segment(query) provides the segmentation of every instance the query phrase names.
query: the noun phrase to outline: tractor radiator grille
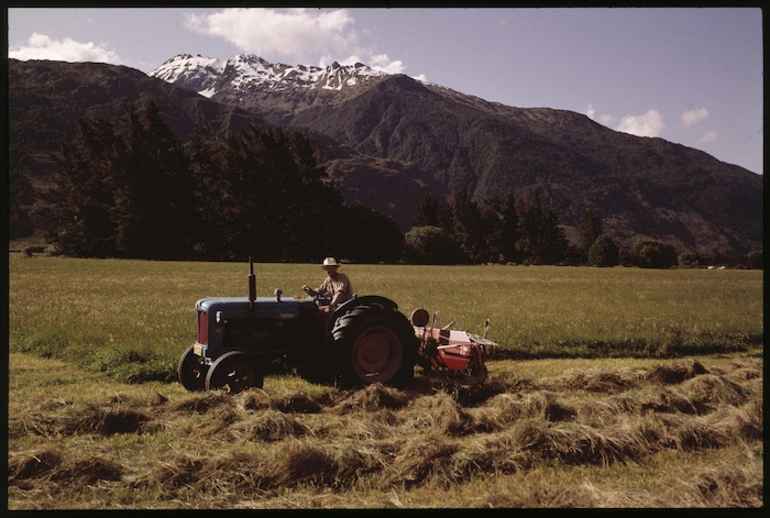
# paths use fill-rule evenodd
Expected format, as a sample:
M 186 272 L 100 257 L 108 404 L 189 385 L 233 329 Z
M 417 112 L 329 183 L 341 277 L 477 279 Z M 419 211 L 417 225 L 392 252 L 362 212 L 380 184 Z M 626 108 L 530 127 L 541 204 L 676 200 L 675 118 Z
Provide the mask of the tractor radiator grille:
M 208 329 L 208 315 L 205 311 L 203 312 L 199 312 L 198 315 L 197 338 L 196 336 L 197 343 L 204 345 L 207 345 Z

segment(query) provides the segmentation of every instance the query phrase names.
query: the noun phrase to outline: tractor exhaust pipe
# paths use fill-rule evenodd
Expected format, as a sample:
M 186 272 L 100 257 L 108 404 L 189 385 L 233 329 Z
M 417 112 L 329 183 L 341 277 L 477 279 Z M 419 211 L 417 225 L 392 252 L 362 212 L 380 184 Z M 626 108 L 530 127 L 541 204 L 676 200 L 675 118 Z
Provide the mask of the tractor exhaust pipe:
M 250 272 L 248 276 L 249 304 L 250 310 L 254 311 L 253 310 L 253 305 L 256 298 L 256 282 L 253 267 L 253 257 L 249 254 L 249 264 Z

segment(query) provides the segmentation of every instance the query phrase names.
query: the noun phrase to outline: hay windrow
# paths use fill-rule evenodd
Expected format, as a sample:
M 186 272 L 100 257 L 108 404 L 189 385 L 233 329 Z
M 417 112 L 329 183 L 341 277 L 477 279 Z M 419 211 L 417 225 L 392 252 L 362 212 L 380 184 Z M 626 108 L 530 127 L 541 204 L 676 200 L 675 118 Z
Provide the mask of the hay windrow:
M 357 443 L 352 443 L 347 441 L 327 443 L 318 443 L 307 441 L 298 441 L 288 445 L 275 460 L 275 473 L 274 486 L 279 487 L 294 486 L 304 483 L 310 483 L 335 487 L 344 487 L 349 486 L 358 478 L 381 468 L 382 463 L 376 450 Z
M 460 406 L 453 397 L 445 392 L 440 392 L 431 396 L 424 396 L 412 402 L 407 411 L 407 417 L 404 426 L 436 435 L 444 435 L 457 436 L 472 433 L 474 425 L 474 420 L 471 414 Z
M 203 467 L 205 463 L 204 459 L 199 458 L 187 455 L 179 455 L 169 461 L 160 461 L 154 464 L 150 472 L 134 481 L 131 485 L 136 488 L 151 486 L 155 484 L 177 488 L 190 485 L 204 475 L 203 471 Z
M 316 398 L 301 393 L 297 394 L 292 394 L 271 400 L 271 407 L 285 413 L 304 413 L 308 414 L 321 412 L 323 405 Z
M 648 375 L 648 379 L 658 381 L 664 384 L 677 384 L 694 377 L 708 372 L 704 366 L 696 360 L 682 361 L 664 365 L 659 365 L 652 370 Z
M 178 401 L 171 403 L 170 410 L 176 412 L 187 412 L 192 411 L 201 414 L 205 413 L 211 409 L 223 405 L 228 405 L 232 404 L 232 397 L 222 391 L 208 391 L 206 392 L 198 392 L 187 395 Z
M 239 406 L 245 410 L 257 410 L 270 408 L 271 404 L 271 398 L 266 392 L 260 389 L 254 388 L 255 389 L 248 390 L 236 396 Z
M 110 435 L 124 433 L 135 433 L 141 431 L 143 427 L 151 419 L 146 413 L 127 408 L 106 408 L 101 406 L 97 407 L 94 406 L 72 418 L 70 424 L 70 428 L 72 432 L 85 432 L 98 433 L 104 435 Z
M 519 440 L 523 449 L 546 458 L 557 459 L 567 464 L 596 464 L 605 466 L 619 462 L 634 462 L 649 451 L 645 437 L 632 427 L 619 427 L 609 430 L 601 430 L 577 423 L 556 423 L 545 426 L 532 420 L 528 421 L 518 428 Z
M 393 388 L 379 383 L 376 383 L 355 391 L 351 391 L 340 401 L 332 408 L 332 412 L 339 414 L 344 414 L 357 411 L 366 411 L 371 412 L 386 409 L 396 410 L 404 407 L 414 398 L 409 392 Z
M 443 486 L 450 484 L 458 479 L 452 466 L 452 457 L 458 450 L 457 442 L 441 436 L 418 435 L 407 441 L 390 464 L 388 469 L 383 476 L 383 481 L 386 485 L 403 484 L 407 487 L 411 487 L 428 482 L 428 477 L 432 477 Z
M 723 376 L 717 376 L 709 374 L 695 377 L 683 383 L 681 389 L 693 401 L 695 406 L 701 410 L 700 413 L 711 411 L 722 405 L 739 406 L 747 401 L 747 395 L 745 390 L 739 385 L 729 380 Z
M 241 440 L 259 440 L 267 442 L 271 442 L 280 441 L 288 437 L 300 437 L 312 433 L 310 429 L 296 419 L 279 411 L 269 409 L 248 416 L 239 422 L 237 427 L 232 428 L 232 432 L 238 435 Z
M 597 393 L 605 393 L 614 394 L 622 392 L 636 386 L 637 382 L 633 374 L 614 372 L 604 370 L 596 368 L 597 369 L 572 369 L 566 372 L 563 376 L 550 380 L 542 380 L 536 384 L 541 388 L 545 388 L 556 391 L 571 390 L 582 390 Z
M 8 463 L 8 477 L 9 485 L 15 484 L 22 480 L 41 477 L 48 474 L 62 463 L 62 459 L 60 454 L 54 451 L 48 450 L 44 450 L 39 452 L 19 454 L 9 454 Z

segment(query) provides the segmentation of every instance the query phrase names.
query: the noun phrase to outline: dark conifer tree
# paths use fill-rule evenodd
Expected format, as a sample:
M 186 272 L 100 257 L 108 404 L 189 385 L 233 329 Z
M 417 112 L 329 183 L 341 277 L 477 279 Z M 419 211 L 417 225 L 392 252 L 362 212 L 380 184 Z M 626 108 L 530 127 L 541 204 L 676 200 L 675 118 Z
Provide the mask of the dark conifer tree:
M 596 239 L 603 233 L 601 220 L 593 210 L 589 209 L 585 211 L 580 229 L 580 248 L 583 253 L 586 254 Z
M 145 153 L 150 154 L 148 166 L 155 170 L 157 180 L 145 194 L 151 201 L 153 218 L 150 222 L 157 252 L 151 256 L 158 258 L 177 259 L 188 257 L 191 250 L 189 239 L 191 225 L 193 221 L 193 183 L 191 178 L 189 161 L 185 154 L 183 144 L 173 133 L 161 115 L 159 107 L 151 100 L 145 106 L 142 112 L 142 122 L 147 134 L 149 146 Z
M 519 254 L 516 248 L 516 244 L 521 236 L 515 195 L 511 192 L 507 197 L 502 212 L 502 224 L 500 248 L 500 252 L 507 262 L 519 261 Z
M 414 219 L 412 227 L 429 226 L 441 227 L 444 224 L 441 212 L 440 204 L 435 200 L 428 191 L 421 199 L 416 206 Z
M 520 237 L 517 243 L 517 248 L 526 260 L 536 264 L 554 264 L 562 260 L 567 247 L 567 243 L 563 229 L 559 226 L 557 217 L 552 211 L 541 204 L 539 195 L 536 191 L 531 197 L 525 188 L 517 204 Z
M 127 106 L 124 118 L 120 122 L 118 133 L 119 147 L 113 170 L 114 202 L 112 218 L 116 228 L 116 244 L 119 254 L 128 257 L 174 259 L 186 257 L 189 253 L 187 233 L 192 215 L 192 204 L 193 194 L 188 161 L 184 154 L 182 144 L 173 134 L 161 116 L 158 106 L 149 101 L 139 113 L 134 106 Z
M 110 183 L 111 165 L 115 151 L 115 141 L 113 127 L 108 121 L 97 119 L 90 121 L 78 120 L 78 133 L 71 143 L 62 145 L 60 152 L 53 155 L 54 166 L 51 184 L 40 194 L 48 207 L 33 214 L 35 218 L 44 230 L 47 241 L 55 244 L 60 254 L 78 257 L 103 257 L 115 255 L 114 230 L 108 217 L 113 198 Z

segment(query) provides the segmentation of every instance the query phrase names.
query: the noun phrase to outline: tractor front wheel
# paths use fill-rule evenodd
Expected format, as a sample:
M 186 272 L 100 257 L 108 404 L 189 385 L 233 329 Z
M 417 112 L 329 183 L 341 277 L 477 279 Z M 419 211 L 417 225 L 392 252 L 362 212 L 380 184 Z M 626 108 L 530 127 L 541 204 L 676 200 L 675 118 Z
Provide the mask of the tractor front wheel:
M 177 371 L 179 381 L 187 390 L 194 391 L 202 391 L 205 387 L 205 383 L 208 367 L 201 362 L 201 358 L 193 352 L 194 346 L 191 345 L 182 355 L 179 362 Z
M 264 381 L 264 374 L 254 364 L 246 354 L 237 351 L 233 351 L 220 356 L 211 366 L 206 377 L 206 390 L 224 389 L 229 393 L 234 394 L 250 388 L 262 388 Z

